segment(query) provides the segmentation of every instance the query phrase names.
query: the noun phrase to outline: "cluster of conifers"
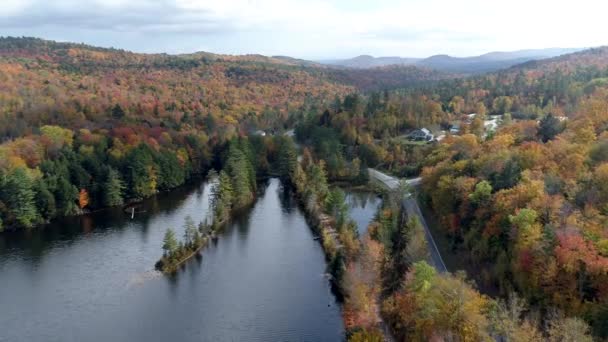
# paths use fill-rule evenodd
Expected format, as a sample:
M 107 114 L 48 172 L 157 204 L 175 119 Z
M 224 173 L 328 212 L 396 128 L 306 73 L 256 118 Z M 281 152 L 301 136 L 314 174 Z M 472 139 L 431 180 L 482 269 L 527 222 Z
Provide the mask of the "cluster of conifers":
M 163 255 L 155 265 L 156 269 L 164 273 L 173 273 L 185 262 L 197 254 L 211 239 L 216 237 L 216 232 L 215 227 L 202 222 L 197 226 L 189 215 L 185 220 L 183 241 L 178 241 L 176 237 L 175 233 L 172 229 L 168 229 L 163 240 Z
M 185 262 L 199 253 L 202 248 L 206 246 L 210 239 L 215 238 L 217 233 L 229 219 L 233 212 L 252 204 L 255 199 L 256 187 L 256 168 L 251 156 L 251 149 L 246 139 L 232 141 L 229 146 L 223 168 L 219 173 L 210 172 L 209 179 L 214 181 L 211 198 L 211 223 L 201 222 L 197 227 L 190 217 L 186 217 L 184 227 L 184 238 L 180 243 L 175 236 L 175 232 L 171 229 L 167 230 L 163 243 L 163 255 L 156 265 L 156 269 L 165 273 L 174 273 Z

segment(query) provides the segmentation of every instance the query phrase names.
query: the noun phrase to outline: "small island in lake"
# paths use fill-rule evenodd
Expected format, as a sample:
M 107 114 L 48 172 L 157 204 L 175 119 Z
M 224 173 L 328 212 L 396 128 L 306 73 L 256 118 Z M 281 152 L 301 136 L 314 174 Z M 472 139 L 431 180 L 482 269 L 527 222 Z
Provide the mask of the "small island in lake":
M 255 199 L 256 185 L 255 168 L 251 159 L 246 152 L 250 150 L 247 144 L 247 140 L 241 139 L 232 140 L 227 149 L 227 157 L 222 171 L 218 174 L 213 170 L 209 178 L 217 178 L 217 183 L 213 186 L 212 195 L 212 217 L 211 224 L 202 221 L 197 228 L 191 217 L 186 217 L 184 225 L 184 241 L 180 242 L 176 239 L 175 233 L 172 229 L 168 229 L 163 240 L 163 254 L 161 258 L 155 265 L 156 269 L 166 274 L 174 273 L 178 267 L 198 253 L 208 242 L 210 238 L 214 238 L 223 225 L 230 220 L 231 214 L 234 210 L 241 209 L 251 204 Z
M 178 241 L 173 230 L 170 227 L 166 232 L 163 241 L 163 255 L 155 265 L 155 269 L 164 273 L 169 274 L 175 272 L 179 266 L 194 256 L 208 243 L 209 239 L 213 238 L 215 234 L 213 229 L 208 224 L 201 222 L 197 228 L 191 217 L 187 215 L 184 225 L 185 230 L 183 242 Z

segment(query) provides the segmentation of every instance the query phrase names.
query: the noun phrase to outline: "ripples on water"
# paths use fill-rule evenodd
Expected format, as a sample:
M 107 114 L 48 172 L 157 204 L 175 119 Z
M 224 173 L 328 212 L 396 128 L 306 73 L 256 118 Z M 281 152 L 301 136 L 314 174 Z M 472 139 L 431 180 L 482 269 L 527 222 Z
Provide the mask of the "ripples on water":
M 148 271 L 136 274 L 129 280 L 127 284 L 127 288 L 131 289 L 130 288 L 142 286 L 146 281 L 162 277 L 164 275 L 160 272 L 155 270 L 151 270 L 149 271 Z
M 0 281 L 4 289 L 0 292 L 0 341 L 309 341 L 339 341 L 344 337 L 339 308 L 324 277 L 325 265 L 323 253 L 292 197 L 283 191 L 277 180 L 270 180 L 253 208 L 241 214 L 229 225 L 216 242 L 209 244 L 200 257 L 192 260 L 175 276 L 166 277 L 151 269 L 161 253 L 162 239 L 167 227 L 173 227 L 181 238 L 184 218 L 189 215 L 197 222 L 204 220 L 208 213 L 210 188 L 208 184 L 181 189 L 144 201 L 141 214 L 132 219 L 120 209 L 106 210 L 86 216 L 58 220 L 44 229 L 20 234 L 0 235 Z

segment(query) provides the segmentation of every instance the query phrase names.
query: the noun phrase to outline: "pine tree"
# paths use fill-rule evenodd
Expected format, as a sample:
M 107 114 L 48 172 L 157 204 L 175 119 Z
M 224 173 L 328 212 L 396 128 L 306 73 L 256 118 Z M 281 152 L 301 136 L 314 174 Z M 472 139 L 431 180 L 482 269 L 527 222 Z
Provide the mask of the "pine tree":
M 255 188 L 255 172 L 253 171 L 253 167 L 246 155 L 234 144 L 232 144 L 229 150 L 228 157 L 225 168 L 232 182 L 233 192 L 233 206 L 239 208 L 248 204 L 253 199 Z
M 551 114 L 548 114 L 540 121 L 538 134 L 542 141 L 545 142 L 551 140 L 558 134 L 562 131 L 562 127 L 561 123 L 558 118 L 557 118 Z
M 197 231 L 196 226 L 193 220 L 190 216 L 186 216 L 184 224 L 184 242 L 186 245 L 190 245 L 194 243 L 196 239 Z
M 279 146 L 277 166 L 279 177 L 284 181 L 289 181 L 293 178 L 297 162 L 297 153 L 292 139 L 288 138 L 282 138 L 279 142 L 280 146 Z
M 346 199 L 345 194 L 341 189 L 336 188 L 329 192 L 326 201 L 326 211 L 334 217 L 336 218 L 338 228 L 341 229 L 346 222 L 347 217 L 348 213 L 348 207 L 346 203 Z
M 177 249 L 179 244 L 175 236 L 175 234 L 173 230 L 169 228 L 166 232 L 163 240 L 163 244 L 162 248 L 165 256 L 171 256 Z
M 316 195 L 319 201 L 324 202 L 329 192 L 327 181 L 327 176 L 325 171 L 325 167 L 323 161 L 320 161 L 318 165 L 316 164 L 311 164 L 307 171 L 307 177 L 309 181 L 309 190 Z
M 36 204 L 38 211 L 43 218 L 47 219 L 54 218 L 56 211 L 56 203 L 55 199 L 53 195 L 50 191 L 46 182 L 45 179 L 39 179 L 34 185 Z
M 35 203 L 35 195 L 32 182 L 25 169 L 21 168 L 18 168 L 6 177 L 6 180 L 2 190 L 2 195 L 1 197 L 7 205 L 10 212 L 14 217 L 15 221 L 20 225 L 24 227 L 31 227 L 39 221 L 39 215 Z
M 159 167 L 158 178 L 158 189 L 168 190 L 183 184 L 185 181 L 186 176 L 184 167 L 182 167 L 175 153 L 164 150 L 155 159 L 156 163 Z
M 118 172 L 115 169 L 111 168 L 108 171 L 106 180 L 104 184 L 104 196 L 103 201 L 104 205 L 109 206 L 117 206 L 123 204 L 123 197 L 124 185 L 122 181 Z
M 77 213 L 77 206 L 75 202 L 78 198 L 79 193 L 77 188 L 73 185 L 65 178 L 60 176 L 58 180 L 55 192 L 55 196 L 57 207 L 58 212 L 62 215 L 72 215 Z
M 121 106 L 118 104 L 117 104 L 113 107 L 112 112 L 112 116 L 116 119 L 120 119 L 124 117 L 125 113 Z
M 222 170 L 219 175 L 219 179 L 217 185 L 214 186 L 213 190 L 212 199 L 212 203 L 214 214 L 214 219 L 221 221 L 227 218 L 229 213 L 232 206 L 233 198 L 233 194 L 232 181 L 227 173 Z
M 369 181 L 369 171 L 367 165 L 363 163 L 363 164 L 360 165 L 358 173 L 355 180 L 356 184 L 367 184 Z
M 129 170 L 128 174 L 129 186 L 133 196 L 139 198 L 149 197 L 155 193 L 157 188 L 157 171 L 158 167 L 153 160 L 153 152 L 150 147 L 144 144 L 142 144 L 131 151 L 127 157 L 128 163 L 125 168 Z

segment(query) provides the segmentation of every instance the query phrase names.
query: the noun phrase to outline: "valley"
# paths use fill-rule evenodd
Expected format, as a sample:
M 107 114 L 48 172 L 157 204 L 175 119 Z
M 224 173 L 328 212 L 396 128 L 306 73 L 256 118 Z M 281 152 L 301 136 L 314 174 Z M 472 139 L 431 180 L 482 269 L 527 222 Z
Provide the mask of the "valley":
M 608 265 L 608 48 L 529 50 L 461 58 L 439 55 L 425 59 L 375 58 L 367 56 L 324 64 L 285 56 L 233 55 L 202 52 L 180 54 L 142 53 L 34 38 L 2 37 L 0 47 L 0 275 L 7 286 L 1 293 L 0 336 L 12 341 L 51 340 L 217 340 L 482 341 L 590 341 L 607 339 L 608 298 L 605 293 Z

